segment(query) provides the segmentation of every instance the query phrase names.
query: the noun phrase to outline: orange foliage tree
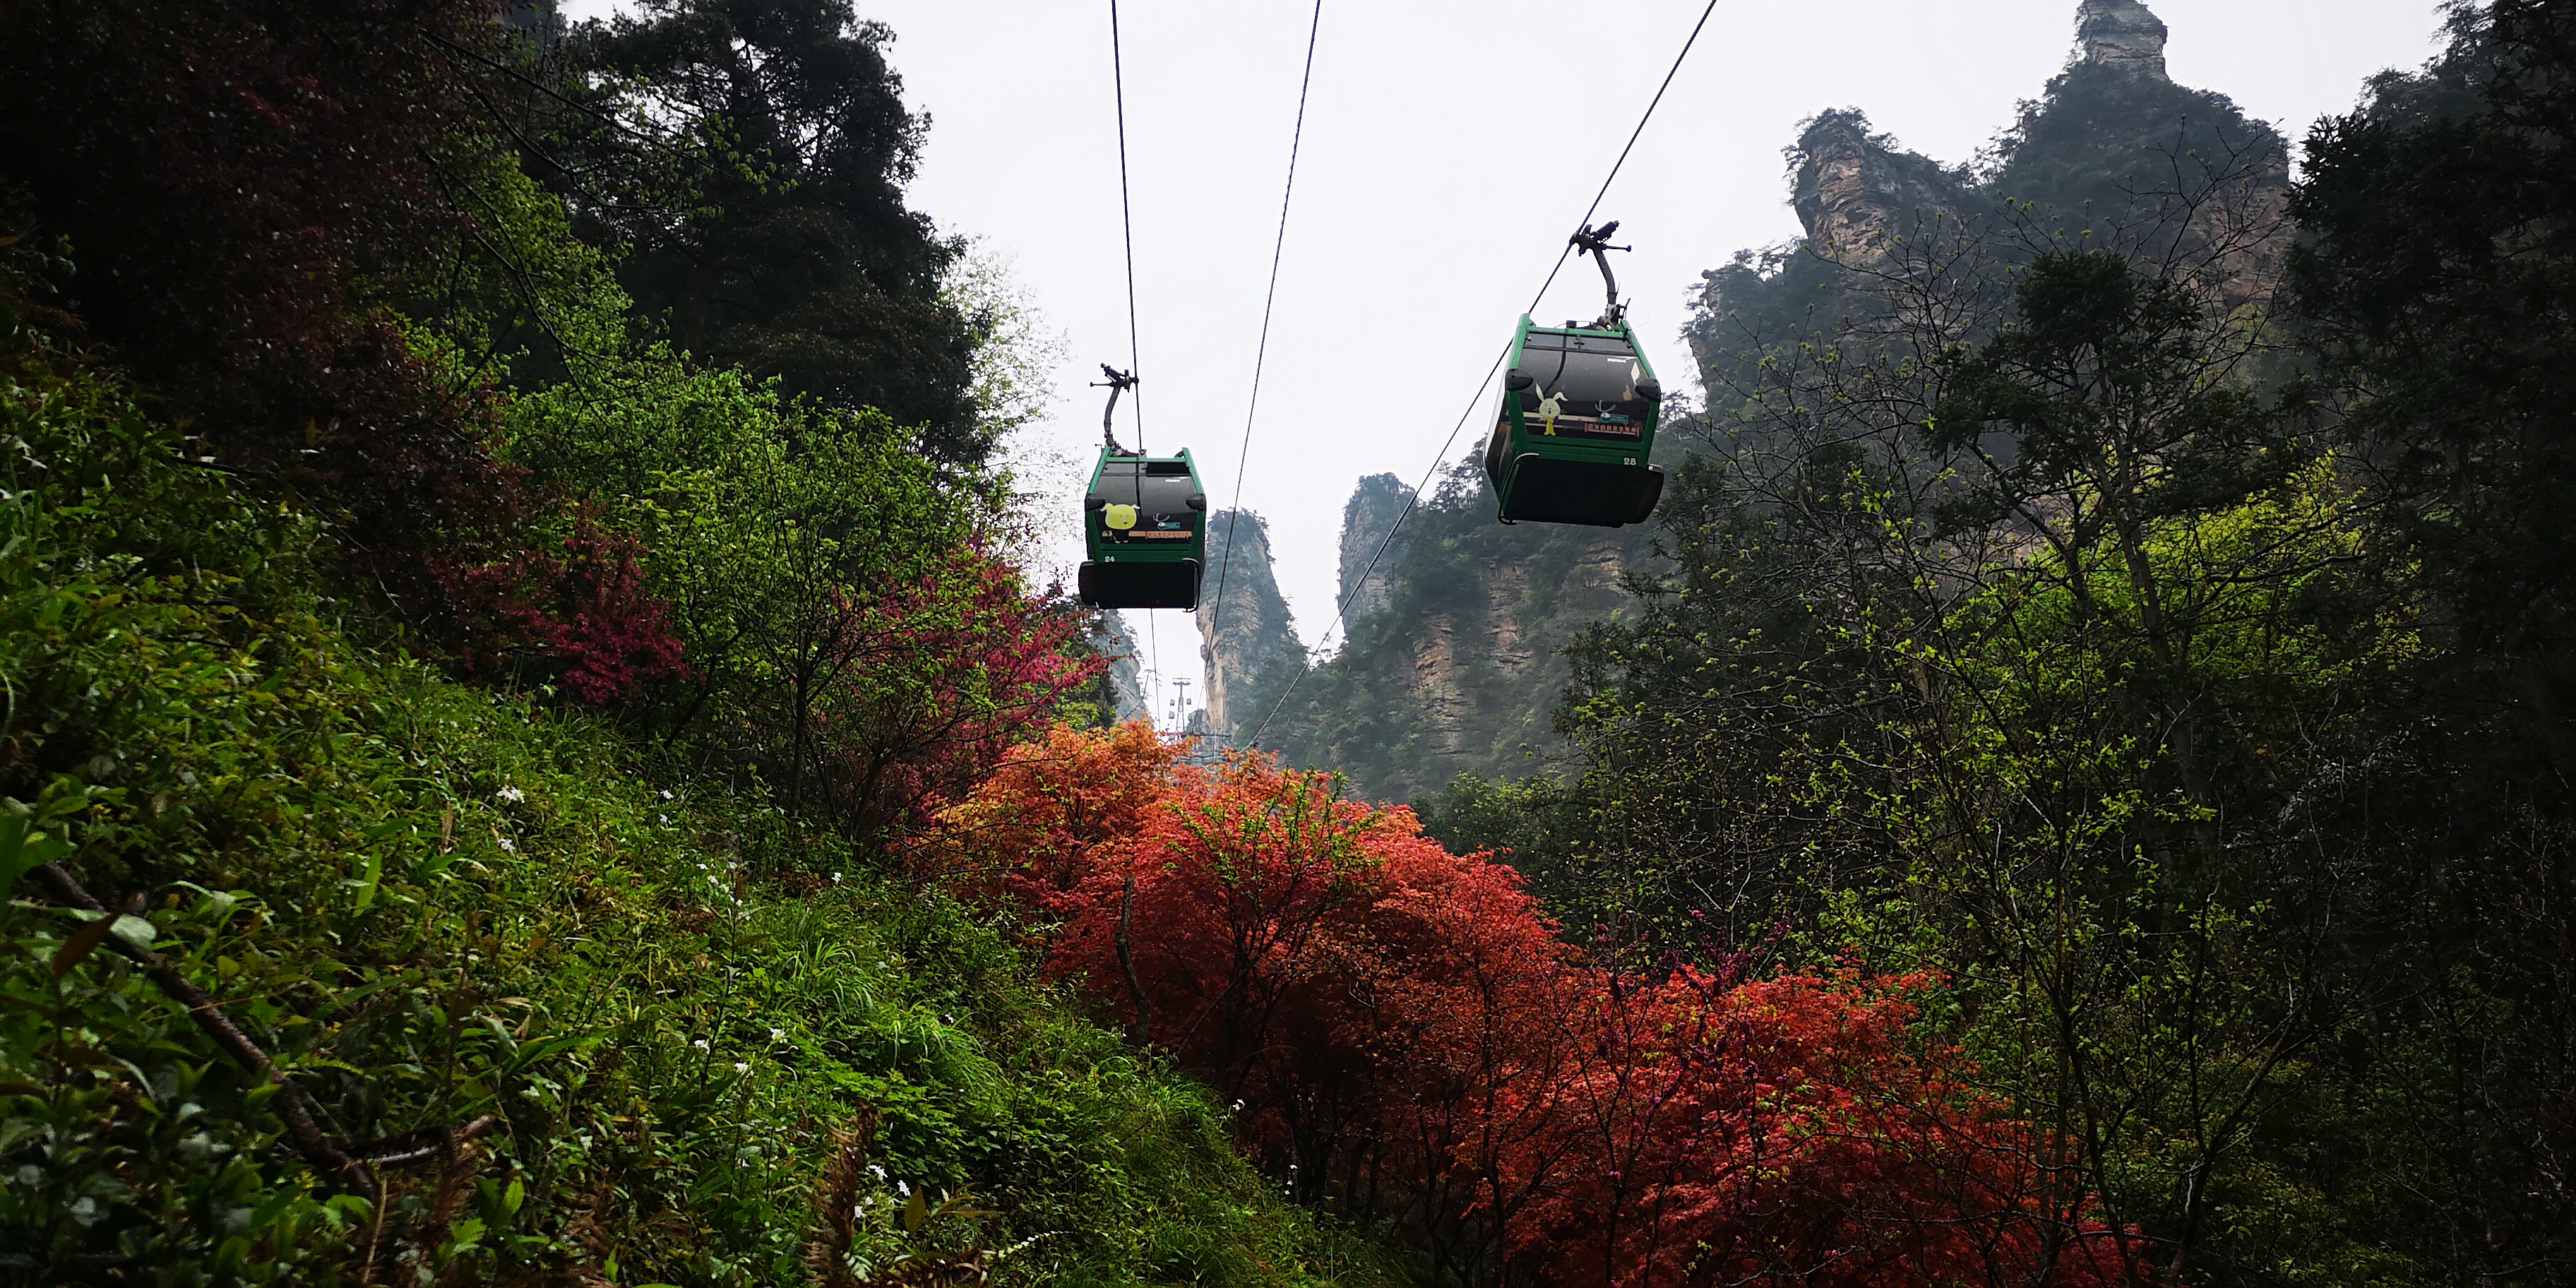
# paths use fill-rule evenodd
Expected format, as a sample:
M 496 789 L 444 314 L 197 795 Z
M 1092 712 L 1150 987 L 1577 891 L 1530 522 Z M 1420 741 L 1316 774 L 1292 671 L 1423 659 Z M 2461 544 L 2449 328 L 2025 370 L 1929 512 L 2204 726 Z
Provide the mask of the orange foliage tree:
M 1015 751 L 974 792 L 947 808 L 917 856 L 924 875 L 1016 914 L 1052 972 L 1091 993 L 1137 1038 L 1174 1053 L 1236 1106 L 1248 1148 L 1296 1196 L 1391 1224 L 1422 1246 L 1436 1276 L 1649 1286 L 1729 1283 L 1760 1277 L 1853 1288 L 1921 1284 L 2083 1285 L 2134 1281 L 2124 1235 L 2105 1227 L 2059 1165 L 2055 1142 L 1967 1083 L 1963 1058 L 1908 1032 L 1924 976 L 1743 977 L 1741 960 L 1620 970 L 1566 943 L 1509 867 L 1480 854 L 1454 856 L 1423 835 L 1410 812 L 1343 799 L 1335 779 L 1240 755 L 1211 771 L 1188 765 L 1142 724 L 1100 733 L 1060 729 Z

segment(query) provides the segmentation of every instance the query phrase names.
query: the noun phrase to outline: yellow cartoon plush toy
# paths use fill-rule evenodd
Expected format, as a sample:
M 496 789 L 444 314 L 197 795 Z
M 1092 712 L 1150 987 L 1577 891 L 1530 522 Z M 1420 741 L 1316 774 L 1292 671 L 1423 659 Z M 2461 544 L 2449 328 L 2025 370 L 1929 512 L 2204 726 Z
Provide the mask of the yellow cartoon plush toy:
M 1556 435 L 1555 424 L 1562 409 L 1564 394 L 1561 391 L 1545 395 L 1538 400 L 1535 408 L 1542 417 L 1542 433 L 1551 436 Z
M 1130 531 L 1136 526 L 1139 515 L 1138 507 L 1131 504 L 1113 504 L 1105 506 L 1104 519 L 1105 526 L 1114 531 Z

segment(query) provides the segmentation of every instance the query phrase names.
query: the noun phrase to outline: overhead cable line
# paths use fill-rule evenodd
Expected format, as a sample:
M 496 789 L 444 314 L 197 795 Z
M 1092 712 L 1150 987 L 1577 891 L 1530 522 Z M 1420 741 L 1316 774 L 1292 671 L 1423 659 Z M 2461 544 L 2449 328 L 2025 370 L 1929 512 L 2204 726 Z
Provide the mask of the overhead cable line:
M 1228 570 L 1241 510 L 1241 496 L 1256 415 L 1268 339 L 1283 256 L 1285 238 L 1320 23 L 1322 0 L 1316 0 L 1312 15 L 1279 220 L 1257 348 L 1233 498 L 1228 510 L 1225 548 L 1221 556 L 1219 585 L 1207 632 L 1212 642 L 1222 619 Z
M 1132 225 L 1132 204 L 1129 188 L 1127 133 L 1125 123 L 1123 89 L 1123 70 L 1117 0 L 1109 0 L 1121 198 L 1122 228 L 1131 348 L 1128 373 L 1131 380 L 1141 377 L 1138 337 L 1138 312 Z M 1146 452 L 1145 433 L 1142 422 L 1142 390 L 1137 386 L 1134 401 L 1140 455 Z
M 1142 418 L 1141 365 L 1139 359 L 1138 316 L 1127 142 L 1123 93 L 1123 68 L 1117 0 L 1108 0 L 1112 45 L 1113 81 L 1118 146 L 1123 240 L 1131 348 L 1127 387 L 1136 389 L 1134 400 L 1139 457 L 1148 454 Z M 1158 623 L 1148 609 L 1149 653 L 1155 675 L 1160 676 Z M 1154 714 L 1154 698 L 1148 697 L 1145 703 L 1149 724 Z M 1142 487 L 1141 464 L 1138 477 Z
M 1525 312 L 1533 314 L 1576 246 L 1576 240 L 1591 228 L 1592 220 L 1716 8 L 1719 0 L 1709 0 L 1587 209 Z M 1441 448 L 1380 542 L 1362 574 L 1338 600 L 1334 621 L 1319 640 L 1317 652 L 1344 623 L 1348 607 L 1374 573 L 1397 532 L 1414 511 L 1430 481 L 1447 460 L 1456 438 L 1511 352 L 1507 342 L 1479 382 Z M 1291 699 L 1306 671 L 1300 670 L 1244 745 L 1254 745 Z

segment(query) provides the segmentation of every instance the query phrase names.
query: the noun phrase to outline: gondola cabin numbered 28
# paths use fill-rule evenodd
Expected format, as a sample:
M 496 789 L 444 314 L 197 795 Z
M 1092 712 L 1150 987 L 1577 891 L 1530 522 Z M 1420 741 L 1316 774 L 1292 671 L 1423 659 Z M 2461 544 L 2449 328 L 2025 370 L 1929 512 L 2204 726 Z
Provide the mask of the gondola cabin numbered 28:
M 1526 521 L 1614 527 L 1645 521 L 1659 499 L 1664 480 L 1660 468 L 1649 462 L 1661 402 L 1661 387 L 1625 320 L 1557 328 L 1539 327 L 1525 314 L 1519 323 L 1484 458 L 1485 471 L 1498 498 L 1500 518 L 1507 523 Z
M 1170 458 L 1135 455 L 1113 446 L 1102 449 L 1083 501 L 1087 560 L 1078 568 L 1077 589 L 1081 603 L 1094 608 L 1194 609 L 1198 606 L 1204 563 L 1207 499 L 1186 449 Z

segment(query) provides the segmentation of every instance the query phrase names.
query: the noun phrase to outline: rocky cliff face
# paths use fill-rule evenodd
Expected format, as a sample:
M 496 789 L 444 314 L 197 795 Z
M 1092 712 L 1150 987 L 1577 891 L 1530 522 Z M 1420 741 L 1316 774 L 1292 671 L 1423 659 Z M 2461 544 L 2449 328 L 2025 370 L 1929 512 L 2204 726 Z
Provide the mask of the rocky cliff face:
M 2158 80 L 2169 80 L 2164 53 L 2169 33 L 2166 25 L 2138 0 L 2084 0 L 2078 12 L 2078 41 L 2082 58 L 2087 62 L 2130 74 L 2150 76 Z
M 1147 718 L 1149 710 L 1143 690 L 1138 643 L 1118 613 L 1102 612 L 1093 616 L 1085 634 L 1085 641 L 1097 655 L 1109 659 L 1110 665 L 1106 676 L 1113 702 L 1112 718 L 1120 722 Z
M 1556 749 L 1556 740 L 1546 718 L 1568 675 L 1560 651 L 1582 625 L 1617 612 L 1626 602 L 1619 583 L 1629 544 L 1613 533 L 1591 529 L 1499 550 L 1469 594 L 1423 608 L 1400 639 L 1391 676 L 1411 699 L 1420 724 L 1412 757 L 1375 768 L 1369 783 L 1383 794 L 1405 799 L 1437 789 L 1461 773 L 1524 774 Z
M 1218 511 L 1210 513 L 1203 600 L 1197 615 L 1203 670 L 1204 715 L 1196 727 L 1221 736 L 1233 730 L 1238 720 L 1259 720 L 1261 712 L 1244 713 L 1305 667 L 1306 653 L 1295 632 L 1291 615 L 1275 581 L 1266 520 L 1248 511 Z
M 1362 477 L 1346 504 L 1340 540 L 1337 602 L 1346 604 L 1345 617 L 1354 621 L 1374 614 L 1387 606 L 1389 581 L 1403 558 L 1407 542 L 1401 532 L 1380 551 L 1380 545 L 1413 499 L 1413 489 L 1392 473 Z M 1374 557 L 1375 572 L 1369 572 Z
M 1873 279 L 1940 261 L 1964 239 L 1982 239 L 1969 260 L 2025 258 L 2052 234 L 2068 244 L 2129 245 L 2173 262 L 2197 262 L 2211 296 L 2229 308 L 2267 299 L 2289 248 L 2287 144 L 2270 126 L 2248 119 L 2226 96 L 2174 84 L 2164 61 L 2168 27 L 2141 0 L 2082 0 L 2075 8 L 2075 46 L 2069 64 L 1972 165 L 1949 166 L 1903 148 L 1854 109 L 1827 110 L 1810 120 L 1793 151 L 1793 204 L 1805 235 L 1794 245 L 1738 254 L 1733 265 L 1707 273 L 1697 318 L 1686 332 L 1713 393 L 1740 387 L 1754 376 L 1746 360 L 1796 334 L 1831 330 L 1875 311 Z M 1910 244 L 1913 263 L 1894 262 Z
M 1258 745 L 1282 753 L 1290 762 L 1340 770 L 1355 794 L 1404 801 L 1438 789 L 1463 773 L 1514 777 L 1547 770 L 1563 753 L 1550 714 L 1571 670 L 1563 650 L 1585 626 L 1623 610 L 1622 574 L 1649 557 L 1649 530 L 1498 525 L 1479 471 L 1463 466 L 1405 522 L 1401 545 L 1381 564 L 1382 596 L 1364 616 L 1354 607 L 1345 644 L 1334 657 L 1307 673 Z M 1400 482 L 1363 479 L 1348 508 L 1344 550 L 1360 548 L 1346 575 L 1355 579 L 1384 529 L 1373 520 L 1390 501 L 1401 506 Z M 1239 743 L 1254 731 L 1239 725 Z
M 1866 117 L 1855 109 L 1822 112 L 1805 128 L 1794 152 L 1798 165 L 1793 207 L 1801 221 L 1809 248 L 1826 259 L 1858 268 L 1883 261 L 1895 239 L 1936 217 L 1959 215 L 1966 178 L 1919 154 L 1900 150 L 1886 136 L 1872 135 Z

